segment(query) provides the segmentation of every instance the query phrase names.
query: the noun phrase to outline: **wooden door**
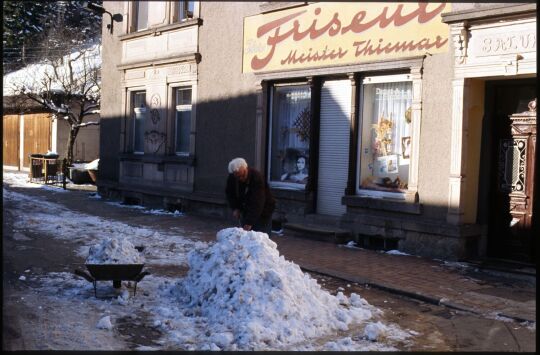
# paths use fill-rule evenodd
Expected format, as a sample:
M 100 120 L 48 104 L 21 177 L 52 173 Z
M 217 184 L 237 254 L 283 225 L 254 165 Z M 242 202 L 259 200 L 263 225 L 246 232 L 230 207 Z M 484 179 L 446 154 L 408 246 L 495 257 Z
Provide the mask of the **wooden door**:
M 536 99 L 532 99 L 536 94 L 536 85 L 514 85 L 507 83 L 495 88 L 495 103 L 493 132 L 494 136 L 492 151 L 493 155 L 492 176 L 490 195 L 490 212 L 488 250 L 489 256 L 529 263 L 535 260 L 534 248 L 535 242 L 532 230 L 534 213 L 533 209 L 535 169 L 536 141 Z M 509 109 L 517 112 L 508 114 Z
M 49 114 L 39 113 L 41 114 L 32 114 L 24 115 L 24 152 L 23 167 L 29 167 L 29 154 L 44 154 L 51 149 L 51 119 Z
M 19 115 L 3 115 L 3 165 L 8 166 L 19 167 L 19 150 L 20 132 Z

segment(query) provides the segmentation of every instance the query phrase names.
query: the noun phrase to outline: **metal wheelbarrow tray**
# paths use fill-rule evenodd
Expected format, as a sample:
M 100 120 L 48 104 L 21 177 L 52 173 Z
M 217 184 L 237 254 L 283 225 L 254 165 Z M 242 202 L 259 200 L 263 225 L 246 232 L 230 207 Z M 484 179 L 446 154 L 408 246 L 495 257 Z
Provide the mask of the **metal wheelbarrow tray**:
M 121 288 L 121 281 L 135 281 L 134 292 L 135 297 L 137 284 L 142 278 L 150 273 L 147 271 L 142 271 L 145 264 L 85 264 L 88 272 L 78 269 L 76 269 L 74 273 L 79 276 L 80 276 L 93 283 L 96 298 L 97 296 L 97 281 L 113 281 L 113 288 Z

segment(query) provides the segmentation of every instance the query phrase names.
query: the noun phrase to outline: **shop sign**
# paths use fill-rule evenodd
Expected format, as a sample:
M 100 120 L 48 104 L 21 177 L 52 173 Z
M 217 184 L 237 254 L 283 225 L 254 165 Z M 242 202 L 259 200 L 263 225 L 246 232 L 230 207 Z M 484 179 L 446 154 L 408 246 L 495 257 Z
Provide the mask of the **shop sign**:
M 352 2 L 350 3 L 316 3 L 286 10 L 248 17 L 244 21 L 243 72 L 262 72 L 350 64 L 408 57 L 446 52 L 448 48 L 449 27 L 441 21 L 441 14 L 451 10 L 451 4 L 426 2 L 412 3 L 374 3 Z

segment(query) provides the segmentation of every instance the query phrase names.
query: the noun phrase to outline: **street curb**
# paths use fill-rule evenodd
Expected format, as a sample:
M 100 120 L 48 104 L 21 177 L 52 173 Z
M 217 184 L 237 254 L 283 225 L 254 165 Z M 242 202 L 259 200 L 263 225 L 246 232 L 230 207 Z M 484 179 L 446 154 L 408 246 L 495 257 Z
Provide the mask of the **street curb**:
M 442 306 L 460 311 L 466 312 L 481 316 L 484 316 L 484 314 L 474 309 L 458 305 L 444 299 L 439 299 L 431 296 L 416 292 L 412 292 L 397 288 L 384 285 L 364 278 L 352 276 L 348 274 L 342 274 L 333 270 L 318 267 L 310 265 L 300 265 L 301 269 L 340 279 L 346 281 L 366 285 L 391 293 L 422 301 L 433 305 Z M 498 313 L 495 315 L 511 319 L 517 322 L 531 322 L 536 323 L 536 320 L 527 319 L 502 313 Z

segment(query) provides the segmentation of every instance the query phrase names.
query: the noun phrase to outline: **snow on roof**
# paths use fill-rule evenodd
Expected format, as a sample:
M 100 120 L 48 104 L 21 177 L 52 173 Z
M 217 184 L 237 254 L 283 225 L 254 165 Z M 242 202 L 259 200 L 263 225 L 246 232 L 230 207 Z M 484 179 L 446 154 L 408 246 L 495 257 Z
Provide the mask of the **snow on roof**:
M 46 75 L 53 73 L 53 66 L 49 63 L 45 63 L 32 64 L 21 69 L 10 73 L 3 76 L 3 96 L 11 96 L 16 94 L 15 89 L 22 85 L 26 86 L 30 91 L 40 91 L 43 89 L 41 81 Z M 73 70 L 75 77 L 79 76 L 84 72 L 84 68 L 101 67 L 101 45 L 95 45 L 88 48 L 84 55 L 72 63 Z M 66 63 L 68 58 L 76 58 L 80 55 L 81 51 L 75 51 L 65 57 L 64 63 Z M 51 90 L 62 91 L 62 85 L 58 82 L 52 84 Z M 63 70 L 66 70 L 64 66 Z

